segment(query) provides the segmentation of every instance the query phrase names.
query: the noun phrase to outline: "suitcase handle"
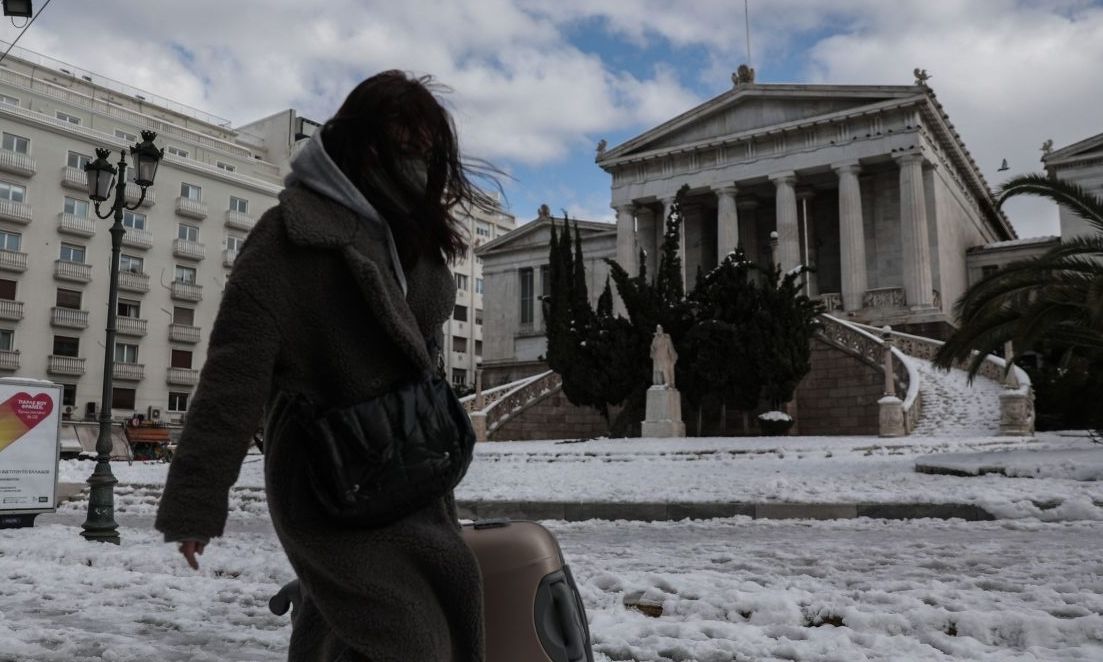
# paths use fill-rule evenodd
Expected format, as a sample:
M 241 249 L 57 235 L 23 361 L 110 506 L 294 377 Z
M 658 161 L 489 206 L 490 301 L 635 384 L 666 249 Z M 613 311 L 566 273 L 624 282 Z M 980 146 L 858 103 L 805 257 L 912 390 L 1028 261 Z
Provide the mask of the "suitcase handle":
M 561 580 L 551 585 L 552 597 L 559 620 L 563 627 L 564 645 L 569 662 L 574 662 L 586 660 L 583 642 L 579 640 L 577 635 L 584 630 L 585 625 L 583 624 L 576 606 L 573 593 L 565 580 Z

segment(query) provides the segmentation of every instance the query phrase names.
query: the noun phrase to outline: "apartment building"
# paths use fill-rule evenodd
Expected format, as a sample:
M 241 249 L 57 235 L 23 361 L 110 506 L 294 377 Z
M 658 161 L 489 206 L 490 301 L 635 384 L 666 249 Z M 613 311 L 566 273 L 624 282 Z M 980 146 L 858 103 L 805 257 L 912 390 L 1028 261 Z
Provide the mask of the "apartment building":
M 207 351 L 207 341 L 224 284 L 239 248 L 260 214 L 274 204 L 296 136 L 257 135 L 232 129 L 228 121 L 22 49 L 13 49 L 0 68 L 0 375 L 50 379 L 64 386 L 63 411 L 74 420 L 94 416 L 100 403 L 110 273 L 110 220 L 99 220 L 88 197 L 84 168 L 100 146 L 112 149 L 112 163 L 147 130 L 156 131 L 165 156 L 141 206 L 124 214 L 125 233 L 119 274 L 118 337 L 114 349 L 113 415 L 121 417 L 139 413 L 179 423 L 185 415 Z M 141 190 L 128 182 L 128 201 L 136 203 Z
M 467 252 L 452 267 L 457 289 L 455 310 L 452 318 L 445 323 L 444 334 L 446 349 L 444 353 L 446 371 L 453 384 L 459 387 L 473 387 L 476 373 L 482 360 L 484 293 L 484 283 L 482 258 L 475 255 L 475 249 L 507 233 L 516 227 L 515 217 L 503 211 L 489 213 L 476 210 L 463 218 L 469 245 Z

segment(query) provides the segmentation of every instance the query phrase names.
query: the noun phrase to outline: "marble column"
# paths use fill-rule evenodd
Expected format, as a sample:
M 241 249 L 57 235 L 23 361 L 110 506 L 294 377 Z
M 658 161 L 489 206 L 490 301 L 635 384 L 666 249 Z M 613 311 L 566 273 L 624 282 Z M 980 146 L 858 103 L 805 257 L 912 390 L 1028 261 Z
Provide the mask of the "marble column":
M 616 210 L 617 245 L 616 259 L 619 265 L 630 275 L 635 275 L 637 271 L 637 248 L 635 232 L 635 206 L 631 203 L 612 206 Z M 622 301 L 618 295 L 615 299 L 615 313 L 626 316 L 627 312 Z
M 932 276 L 923 170 L 924 160 L 922 154 L 914 152 L 895 157 L 900 168 L 900 212 L 904 286 L 906 302 L 910 308 L 928 308 L 933 306 Z
M 816 268 L 815 250 L 816 252 L 814 216 L 812 212 L 812 202 L 815 196 L 815 191 L 810 187 L 802 187 L 797 189 L 796 194 L 798 204 L 800 248 L 802 258 L 801 263 Z M 817 294 L 817 272 L 811 271 L 804 274 L 805 286 L 805 295 L 810 296 Z
M 736 200 L 737 188 L 731 185 L 712 188 L 718 199 L 717 218 L 717 265 L 722 264 L 727 255 L 735 250 L 740 243 L 740 231 Z
M 636 215 L 638 226 L 638 239 L 639 247 L 646 251 L 646 266 L 649 279 L 653 279 L 656 273 L 661 245 L 661 230 L 655 226 L 661 224 L 654 210 L 650 207 L 641 205 L 636 211 Z
M 790 171 L 769 176 L 776 186 L 776 229 L 778 237 L 778 262 L 784 275 L 801 264 L 800 255 L 799 234 L 797 204 L 794 186 L 796 177 L 794 172 Z
M 861 190 L 858 177 L 860 166 L 856 160 L 832 165 L 839 178 L 839 226 L 841 273 L 841 293 L 844 311 L 857 311 L 863 307 L 865 294 L 868 288 Z

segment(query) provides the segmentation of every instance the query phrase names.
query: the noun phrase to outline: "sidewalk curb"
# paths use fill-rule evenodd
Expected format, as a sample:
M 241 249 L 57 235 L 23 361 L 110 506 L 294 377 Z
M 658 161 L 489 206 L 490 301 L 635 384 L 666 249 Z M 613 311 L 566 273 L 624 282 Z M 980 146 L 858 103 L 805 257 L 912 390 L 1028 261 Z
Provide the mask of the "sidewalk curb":
M 624 502 L 610 503 L 482 501 L 456 501 L 460 517 L 466 519 L 480 519 L 507 517 L 512 519 L 582 521 L 595 519 L 655 522 L 689 519 L 707 519 L 743 516 L 759 519 L 811 519 L 818 520 L 851 519 L 862 517 L 895 520 L 927 518 L 942 519 L 962 519 L 968 521 L 991 521 L 997 518 L 979 506 L 958 503 L 674 503 Z

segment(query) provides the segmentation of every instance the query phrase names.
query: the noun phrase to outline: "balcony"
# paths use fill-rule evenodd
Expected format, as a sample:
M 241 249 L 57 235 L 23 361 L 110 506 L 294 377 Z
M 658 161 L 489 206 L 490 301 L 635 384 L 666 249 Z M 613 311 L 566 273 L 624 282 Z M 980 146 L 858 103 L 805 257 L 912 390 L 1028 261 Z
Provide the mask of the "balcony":
M 92 277 L 91 272 L 92 268 L 90 264 L 80 263 L 61 260 L 55 260 L 54 278 L 58 280 L 85 283 L 90 282 Z
M 173 243 L 173 255 L 177 257 L 194 260 L 202 260 L 205 256 L 205 247 L 202 243 L 181 239 L 175 239 Z
M 182 216 L 201 220 L 207 218 L 207 205 L 202 202 L 183 197 L 177 197 L 175 205 L 176 214 Z
M 146 230 L 142 230 L 127 228 L 122 239 L 122 244 L 128 247 L 142 249 L 150 249 L 153 245 L 153 238 L 151 232 Z
M 232 267 L 237 256 L 238 251 L 230 249 L 224 249 L 222 252 L 222 260 L 223 266 L 228 268 Z
M 148 321 L 144 319 L 133 318 L 129 317 L 117 317 L 117 334 L 121 336 L 136 337 L 142 337 L 147 335 L 147 331 Z
M 48 360 L 47 372 L 54 375 L 77 376 L 82 376 L 85 372 L 85 359 L 83 358 L 53 355 L 49 355 Z
M 245 231 L 247 232 L 252 230 L 256 222 L 255 219 L 247 214 L 233 210 L 227 210 L 225 214 L 225 226 L 228 228 Z
M 6 300 L 0 300 L 0 320 L 13 321 L 17 321 L 22 320 L 24 315 L 23 311 L 24 303 L 20 301 Z
M 27 268 L 27 254 L 21 252 L 5 250 L 0 250 L 0 270 L 15 272 L 24 272 Z
M 58 232 L 84 237 L 91 237 L 95 235 L 96 229 L 94 220 L 88 217 L 84 217 L 62 212 L 58 216 Z
M 127 182 L 125 189 L 125 196 L 128 204 L 132 206 L 141 198 L 141 187 L 132 182 Z M 154 205 L 156 200 L 155 190 L 151 187 L 147 188 L 145 197 L 142 202 L 142 207 L 150 207 Z
M 202 300 L 202 286 L 193 283 L 174 281 L 171 286 L 171 298 L 184 301 L 198 302 Z
M 149 276 L 143 272 L 120 271 L 119 276 L 118 286 L 120 290 L 125 291 L 139 293 L 145 293 L 149 291 Z
M 0 350 L 0 370 L 9 371 L 18 371 L 20 368 L 20 352 L 17 350 Z
M 123 363 L 117 362 L 113 364 L 113 379 L 123 381 L 142 381 L 144 374 L 144 365 L 135 363 Z
M 28 204 L 4 199 L 0 199 L 0 219 L 22 224 L 27 224 L 31 222 L 33 217 L 31 206 Z
M 198 383 L 199 371 L 194 369 L 170 367 L 167 372 L 166 381 L 167 385 L 194 386 Z
M 190 344 L 196 344 L 200 341 L 201 333 L 200 327 L 178 324 L 170 324 L 169 329 L 169 341 Z
M 863 307 L 876 309 L 905 308 L 906 306 L 905 293 L 902 287 L 888 287 L 869 290 L 863 294 Z
M 11 173 L 22 176 L 27 177 L 33 176 L 36 171 L 36 163 L 29 155 L 7 150 L 0 150 L 0 171 Z
M 51 325 L 57 327 L 79 329 L 84 329 L 88 327 L 88 311 L 83 310 L 59 307 L 52 307 Z
M 64 166 L 61 171 L 61 184 L 63 187 L 81 191 L 87 194 L 88 189 L 87 178 L 85 171 L 78 167 Z

